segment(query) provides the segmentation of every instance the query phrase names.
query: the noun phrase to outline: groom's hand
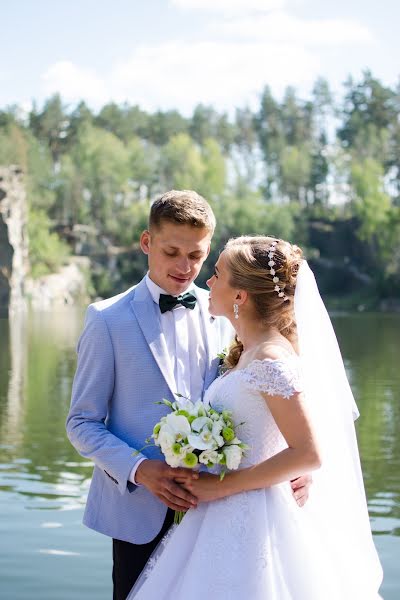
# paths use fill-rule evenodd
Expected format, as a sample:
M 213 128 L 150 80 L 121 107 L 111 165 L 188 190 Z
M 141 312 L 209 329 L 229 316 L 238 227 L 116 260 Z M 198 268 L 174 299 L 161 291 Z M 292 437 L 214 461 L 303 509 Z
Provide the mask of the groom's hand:
M 298 477 L 290 482 L 291 484 L 293 496 L 297 503 L 299 507 L 304 506 L 308 499 L 310 487 L 312 483 L 312 476 L 309 474 Z
M 174 481 L 177 477 L 181 481 L 188 483 L 198 478 L 198 474 L 188 469 L 180 468 L 173 468 L 161 461 L 147 459 L 140 464 L 135 474 L 135 479 L 137 483 L 144 486 L 170 508 L 179 511 L 184 511 L 190 508 L 196 507 L 198 502 L 197 498 L 179 484 Z

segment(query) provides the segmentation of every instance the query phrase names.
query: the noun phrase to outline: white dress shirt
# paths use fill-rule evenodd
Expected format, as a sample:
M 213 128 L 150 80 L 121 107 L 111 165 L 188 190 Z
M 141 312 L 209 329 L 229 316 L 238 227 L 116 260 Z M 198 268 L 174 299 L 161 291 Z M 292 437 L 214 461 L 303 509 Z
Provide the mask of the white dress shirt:
M 207 357 L 206 352 L 205 336 L 200 315 L 200 310 L 198 302 L 193 310 L 188 309 L 180 305 L 171 310 L 159 314 L 161 330 L 165 340 L 168 352 L 166 358 L 171 373 L 175 382 L 175 391 L 195 401 L 202 398 Z M 159 305 L 160 294 L 167 293 L 150 279 L 149 274 L 146 274 L 146 284 L 154 302 Z M 145 457 L 137 461 L 130 474 L 129 480 L 136 485 L 135 472 Z M 195 295 L 194 289 L 190 291 Z

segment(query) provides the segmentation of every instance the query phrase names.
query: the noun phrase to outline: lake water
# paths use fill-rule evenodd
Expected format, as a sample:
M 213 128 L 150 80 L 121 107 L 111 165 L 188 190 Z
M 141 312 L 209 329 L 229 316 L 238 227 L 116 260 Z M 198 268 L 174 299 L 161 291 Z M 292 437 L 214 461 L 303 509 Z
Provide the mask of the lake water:
M 69 405 L 72 379 L 75 367 L 75 344 L 82 325 L 82 310 L 66 310 L 58 313 L 37 313 L 21 318 L 0 321 L 0 597 L 5 600 L 107 600 L 112 597 L 111 574 L 111 544 L 109 539 L 82 526 L 81 520 L 92 469 L 91 464 L 80 457 L 66 439 L 64 425 Z M 334 323 L 350 379 L 361 413 L 357 427 L 372 528 L 385 573 L 382 594 L 385 600 L 398 600 L 400 596 L 400 402 L 400 315 L 352 314 L 334 317 Z M 333 482 L 333 493 L 343 493 Z

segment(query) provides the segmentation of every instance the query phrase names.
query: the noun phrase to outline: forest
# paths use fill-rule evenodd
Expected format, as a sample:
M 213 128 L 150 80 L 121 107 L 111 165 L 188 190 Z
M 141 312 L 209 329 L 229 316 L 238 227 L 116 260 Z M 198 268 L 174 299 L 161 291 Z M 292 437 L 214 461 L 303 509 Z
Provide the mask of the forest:
M 40 108 L 35 103 L 28 114 L 15 105 L 0 109 L 0 165 L 18 164 L 25 174 L 29 210 L 28 229 L 31 276 L 36 278 L 55 271 L 73 255 L 89 255 L 91 267 L 88 280 L 92 297 L 114 294 L 137 282 L 147 267 L 137 243 L 146 223 L 151 200 L 168 189 L 195 189 L 212 204 L 218 223 L 210 258 L 199 283 L 203 285 L 223 244 L 230 237 L 246 233 L 273 234 L 301 245 L 316 271 L 323 294 L 346 307 L 376 308 L 400 298 L 400 85 L 392 90 L 366 70 L 358 81 L 348 78 L 338 99 L 323 78 L 316 80 L 310 97 L 302 100 L 292 87 L 278 100 L 267 85 L 260 93 L 256 108 L 240 107 L 232 114 L 220 113 L 211 106 L 197 105 L 190 116 L 184 116 L 176 110 L 148 112 L 135 105 L 110 103 L 95 112 L 83 102 L 71 107 L 58 95 L 51 96 Z

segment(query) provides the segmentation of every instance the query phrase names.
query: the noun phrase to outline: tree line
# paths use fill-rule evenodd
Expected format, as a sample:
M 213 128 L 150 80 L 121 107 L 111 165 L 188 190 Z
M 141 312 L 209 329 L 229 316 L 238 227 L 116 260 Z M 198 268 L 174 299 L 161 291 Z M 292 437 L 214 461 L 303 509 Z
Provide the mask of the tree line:
M 305 247 L 307 256 L 316 263 L 327 293 L 338 295 L 362 289 L 372 297 L 397 296 L 400 291 L 400 86 L 392 90 L 366 71 L 358 81 L 348 78 L 339 101 L 334 97 L 324 79 L 317 79 L 309 99 L 303 100 L 290 86 L 280 100 L 274 97 L 268 86 L 261 92 L 257 108 L 238 108 L 232 116 L 216 111 L 212 106 L 198 105 L 189 118 L 175 110 L 148 112 L 135 105 L 109 103 L 95 113 L 82 101 L 76 106 L 66 106 L 58 94 L 50 98 L 40 107 L 34 106 L 27 116 L 15 106 L 0 110 L 0 164 L 18 163 L 26 174 L 29 208 L 30 263 L 34 277 L 57 269 L 71 252 L 91 255 L 93 259 L 92 281 L 96 292 L 104 296 L 132 284 L 143 272 L 146 264 L 137 247 L 138 236 L 145 226 L 150 200 L 167 189 L 194 189 L 207 198 L 215 209 L 218 225 L 211 264 L 217 251 L 230 236 L 246 233 L 268 233 L 289 239 Z

